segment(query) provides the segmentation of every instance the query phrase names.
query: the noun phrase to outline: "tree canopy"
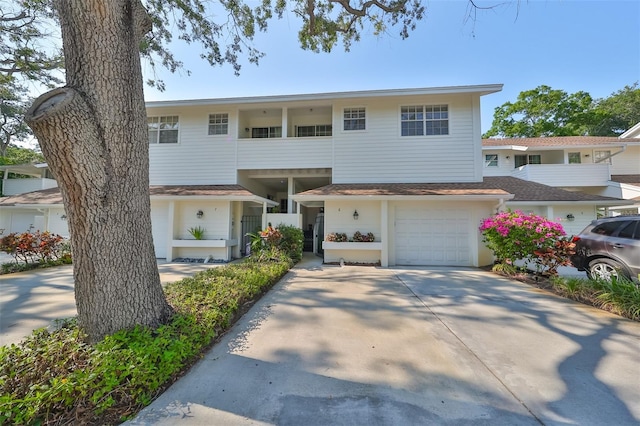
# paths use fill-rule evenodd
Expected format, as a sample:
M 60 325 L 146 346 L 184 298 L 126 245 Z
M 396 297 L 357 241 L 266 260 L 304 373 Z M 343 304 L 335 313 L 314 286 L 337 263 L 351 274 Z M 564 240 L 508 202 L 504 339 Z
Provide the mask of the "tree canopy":
M 531 90 L 521 92 L 515 102 L 507 102 L 495 109 L 492 126 L 483 136 L 484 138 L 497 137 L 515 138 L 522 137 L 579 136 L 618 136 L 640 121 L 640 90 L 637 82 L 603 99 L 594 100 L 588 92 L 580 91 L 572 94 L 543 85 Z

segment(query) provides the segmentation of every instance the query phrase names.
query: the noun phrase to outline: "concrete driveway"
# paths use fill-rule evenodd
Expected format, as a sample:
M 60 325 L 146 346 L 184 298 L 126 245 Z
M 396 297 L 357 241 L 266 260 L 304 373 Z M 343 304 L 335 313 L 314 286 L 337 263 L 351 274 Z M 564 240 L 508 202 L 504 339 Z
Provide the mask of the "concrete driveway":
M 69 265 L 5 275 L 0 275 L 0 345 L 6 345 L 19 342 L 35 329 L 49 326 L 54 320 L 72 317 L 77 315 L 74 292 L 73 277 L 73 267 Z M 186 263 L 160 263 L 158 267 L 162 283 L 176 281 L 204 269 L 220 266 L 220 264 Z
M 640 419 L 640 324 L 554 296 L 531 287 L 472 268 L 382 268 L 321 265 L 317 260 L 306 258 L 248 312 L 204 357 L 183 377 L 128 424 L 133 425 L 405 425 L 443 424 L 504 425 L 639 425 Z

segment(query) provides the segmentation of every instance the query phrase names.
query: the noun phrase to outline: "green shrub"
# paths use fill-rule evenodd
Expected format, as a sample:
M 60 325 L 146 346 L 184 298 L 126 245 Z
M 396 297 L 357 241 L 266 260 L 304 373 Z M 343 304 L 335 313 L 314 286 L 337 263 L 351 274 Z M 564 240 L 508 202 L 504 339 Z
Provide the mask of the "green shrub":
M 295 263 L 299 262 L 302 258 L 304 245 L 304 234 L 301 228 L 289 225 L 280 224 L 277 229 L 279 230 L 282 236 L 279 246 L 279 248 L 285 252 L 291 259 Z
M 118 332 L 93 345 L 86 344 L 84 334 L 74 321 L 70 321 L 56 331 L 38 330 L 20 344 L 0 347 L 0 424 L 117 424 L 139 411 L 198 358 L 199 354 L 211 344 L 216 334 L 228 329 L 246 304 L 265 292 L 287 272 L 293 262 L 275 248 L 269 263 L 252 258 L 242 263 L 223 266 L 201 272 L 192 277 L 168 285 L 165 290 L 166 298 L 176 311 L 169 323 L 156 329 L 142 327 Z
M 595 306 L 602 309 L 633 320 L 640 321 L 640 287 L 628 280 L 623 278 L 608 280 L 592 280 L 584 278 L 568 277 L 555 277 L 551 281 L 554 288 L 559 294 L 572 299 Z

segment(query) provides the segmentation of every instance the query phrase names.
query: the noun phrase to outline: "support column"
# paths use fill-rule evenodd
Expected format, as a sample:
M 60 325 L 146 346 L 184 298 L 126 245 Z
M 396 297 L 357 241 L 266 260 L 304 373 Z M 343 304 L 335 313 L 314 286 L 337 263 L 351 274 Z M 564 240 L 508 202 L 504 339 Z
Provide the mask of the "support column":
M 389 242 L 388 217 L 388 201 L 384 199 L 381 203 L 381 222 L 380 226 L 381 232 L 381 240 L 382 244 L 381 249 L 381 259 L 380 259 L 382 267 L 389 267 Z
M 290 176 L 288 179 L 288 187 L 287 206 L 287 210 L 288 214 L 291 214 L 296 213 L 293 208 L 294 206 L 294 202 L 291 197 L 294 193 L 294 178 Z
M 166 261 L 170 262 L 174 260 L 173 251 L 173 244 L 175 224 L 174 222 L 175 214 L 175 201 L 170 201 L 168 208 L 168 218 L 167 222 L 169 226 L 169 229 L 167 233 L 167 239 L 165 242 L 167 250 L 166 251 L 167 255 Z

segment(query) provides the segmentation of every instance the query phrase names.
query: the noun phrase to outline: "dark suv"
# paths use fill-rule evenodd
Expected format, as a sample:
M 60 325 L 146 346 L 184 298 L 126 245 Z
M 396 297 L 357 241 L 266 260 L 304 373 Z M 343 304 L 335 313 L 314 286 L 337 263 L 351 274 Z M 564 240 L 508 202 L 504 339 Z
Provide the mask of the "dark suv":
M 590 278 L 598 278 L 609 279 L 620 275 L 640 283 L 640 214 L 631 216 L 625 216 L 609 217 L 595 220 L 572 240 L 576 244 L 575 253 L 571 258 L 572 263 L 579 271 L 585 271 Z

